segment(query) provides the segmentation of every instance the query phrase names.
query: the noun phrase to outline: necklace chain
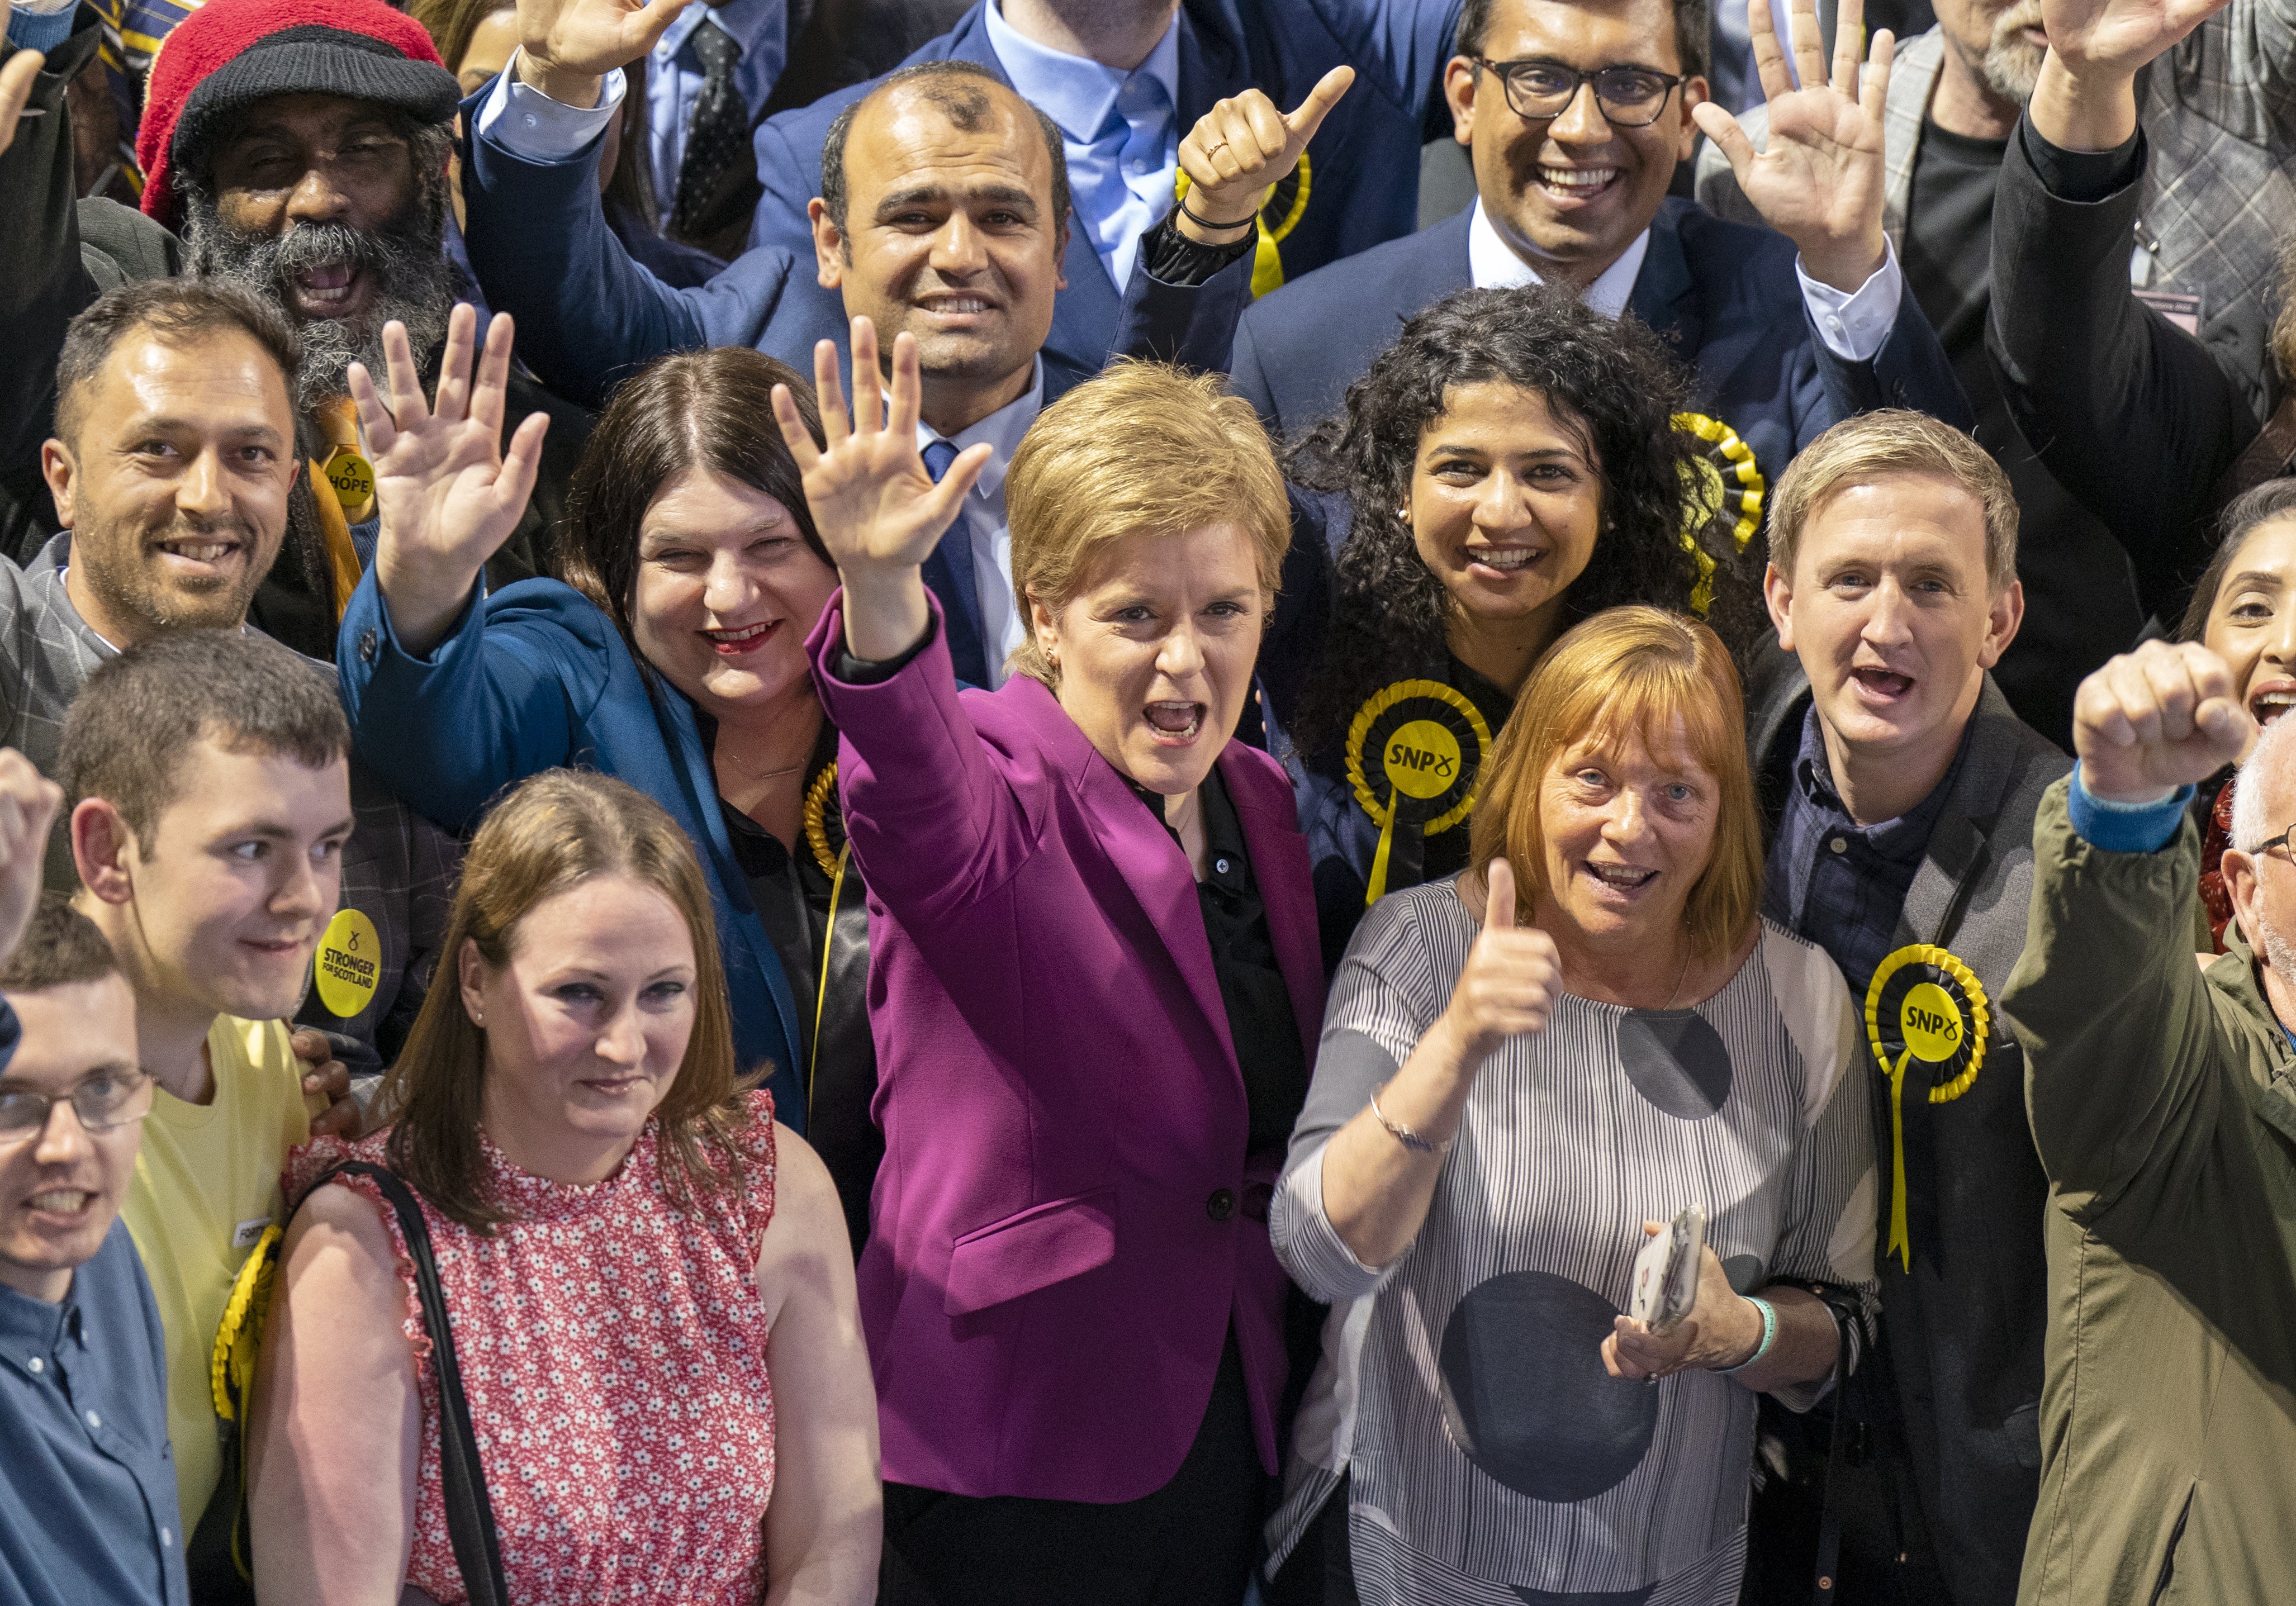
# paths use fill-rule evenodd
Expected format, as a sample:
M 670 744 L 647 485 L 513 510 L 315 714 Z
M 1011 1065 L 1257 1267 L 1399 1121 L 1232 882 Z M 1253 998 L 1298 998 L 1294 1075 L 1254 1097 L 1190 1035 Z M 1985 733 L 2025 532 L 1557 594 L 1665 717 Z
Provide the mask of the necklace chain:
M 1693 950 L 1686 948 L 1685 960 L 1675 986 L 1662 1009 L 1672 1010 L 1685 980 Z

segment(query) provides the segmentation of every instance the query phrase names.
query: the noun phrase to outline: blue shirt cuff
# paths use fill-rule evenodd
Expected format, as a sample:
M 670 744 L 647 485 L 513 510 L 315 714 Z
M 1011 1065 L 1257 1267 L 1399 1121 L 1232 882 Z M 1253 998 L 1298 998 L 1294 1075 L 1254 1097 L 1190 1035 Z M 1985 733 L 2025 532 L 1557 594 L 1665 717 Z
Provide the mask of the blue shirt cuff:
M 20 48 L 50 53 L 70 37 L 77 11 L 76 4 L 65 4 L 61 10 L 44 14 L 12 4 L 6 29 L 6 38 Z
M 2135 804 L 2100 799 L 2087 791 L 2080 766 L 2077 762 L 2069 785 L 2068 813 L 2074 831 L 2095 848 L 2117 853 L 2150 853 L 2159 851 L 2173 839 L 2197 791 L 2193 785 L 2184 785 L 2168 798 L 2149 803 Z

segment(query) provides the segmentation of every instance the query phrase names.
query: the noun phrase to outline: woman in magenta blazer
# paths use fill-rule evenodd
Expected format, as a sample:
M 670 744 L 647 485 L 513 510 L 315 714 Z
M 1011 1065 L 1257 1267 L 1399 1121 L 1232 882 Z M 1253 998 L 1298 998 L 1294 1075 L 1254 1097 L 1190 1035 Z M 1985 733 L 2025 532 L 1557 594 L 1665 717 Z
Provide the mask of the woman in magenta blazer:
M 1253 1554 L 1284 1377 L 1284 1276 L 1272 1255 L 1265 1214 L 1320 1028 L 1322 987 L 1308 857 L 1282 768 L 1228 737 L 1241 714 L 1290 527 L 1282 476 L 1248 406 L 1169 368 L 1128 364 L 1080 386 L 1039 415 L 1004 480 L 1021 640 L 1000 691 L 955 691 L 938 612 L 918 572 L 976 480 L 988 448 L 967 449 L 934 482 L 919 454 L 917 352 L 908 334 L 895 342 L 890 417 L 882 423 L 874 330 L 856 319 L 853 422 L 827 341 L 816 362 L 828 449 L 817 450 L 784 390 L 775 406 L 843 586 L 811 639 L 821 698 L 839 728 L 844 819 L 870 888 L 878 1118 L 888 1144 L 858 1277 L 879 1397 L 887 1494 L 885 1602 L 1202 1602 L 1241 1600 Z

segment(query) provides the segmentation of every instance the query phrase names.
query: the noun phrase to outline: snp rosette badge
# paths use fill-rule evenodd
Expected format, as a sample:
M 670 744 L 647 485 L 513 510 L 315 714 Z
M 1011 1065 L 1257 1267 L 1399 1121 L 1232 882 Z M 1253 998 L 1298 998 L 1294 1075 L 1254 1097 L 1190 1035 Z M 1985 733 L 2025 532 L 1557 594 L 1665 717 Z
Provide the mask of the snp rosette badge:
M 1491 741 L 1488 726 L 1470 700 L 1449 685 L 1423 678 L 1390 684 L 1366 701 L 1352 721 L 1346 746 L 1347 772 L 1357 803 L 1382 830 L 1365 895 L 1368 906 L 1394 887 L 1415 886 L 1422 878 L 1424 839 L 1459 826 L 1472 813 Z
M 1968 966 L 1943 947 L 1917 944 L 1900 948 L 1885 958 L 1875 971 L 1866 995 L 1865 1019 L 1869 1043 L 1889 1083 L 1893 1142 L 1893 1183 L 1888 1252 L 1898 1254 L 1902 1265 L 1910 1270 L 1903 1110 L 1906 1081 L 1911 1066 L 1921 1064 L 1928 1079 L 1926 1096 L 1930 1103 L 1948 1103 L 1966 1093 L 1980 1073 L 1989 1034 L 1989 1012 L 1983 987 Z

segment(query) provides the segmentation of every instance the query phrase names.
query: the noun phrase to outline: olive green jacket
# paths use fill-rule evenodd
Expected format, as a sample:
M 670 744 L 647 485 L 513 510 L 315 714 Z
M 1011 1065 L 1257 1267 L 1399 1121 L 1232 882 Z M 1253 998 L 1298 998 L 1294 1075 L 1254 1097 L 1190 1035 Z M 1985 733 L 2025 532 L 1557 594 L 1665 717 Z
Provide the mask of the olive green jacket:
M 2200 839 L 2189 815 L 2168 847 L 2148 855 L 2096 849 L 2071 830 L 2062 780 L 2049 789 L 2036 823 L 2036 878 L 2026 948 L 2000 1003 L 2026 1049 L 2029 1111 L 2051 1191 L 2045 1227 L 2050 1284 L 2041 1493 L 2023 1567 L 2020 1606 L 2112 1606 L 2120 1602 L 2259 1606 L 2296 1600 L 2296 1085 L 2290 1044 L 2260 991 L 2251 951 L 2239 940 L 2202 975 L 2193 955 L 2188 912 L 2196 896 Z

